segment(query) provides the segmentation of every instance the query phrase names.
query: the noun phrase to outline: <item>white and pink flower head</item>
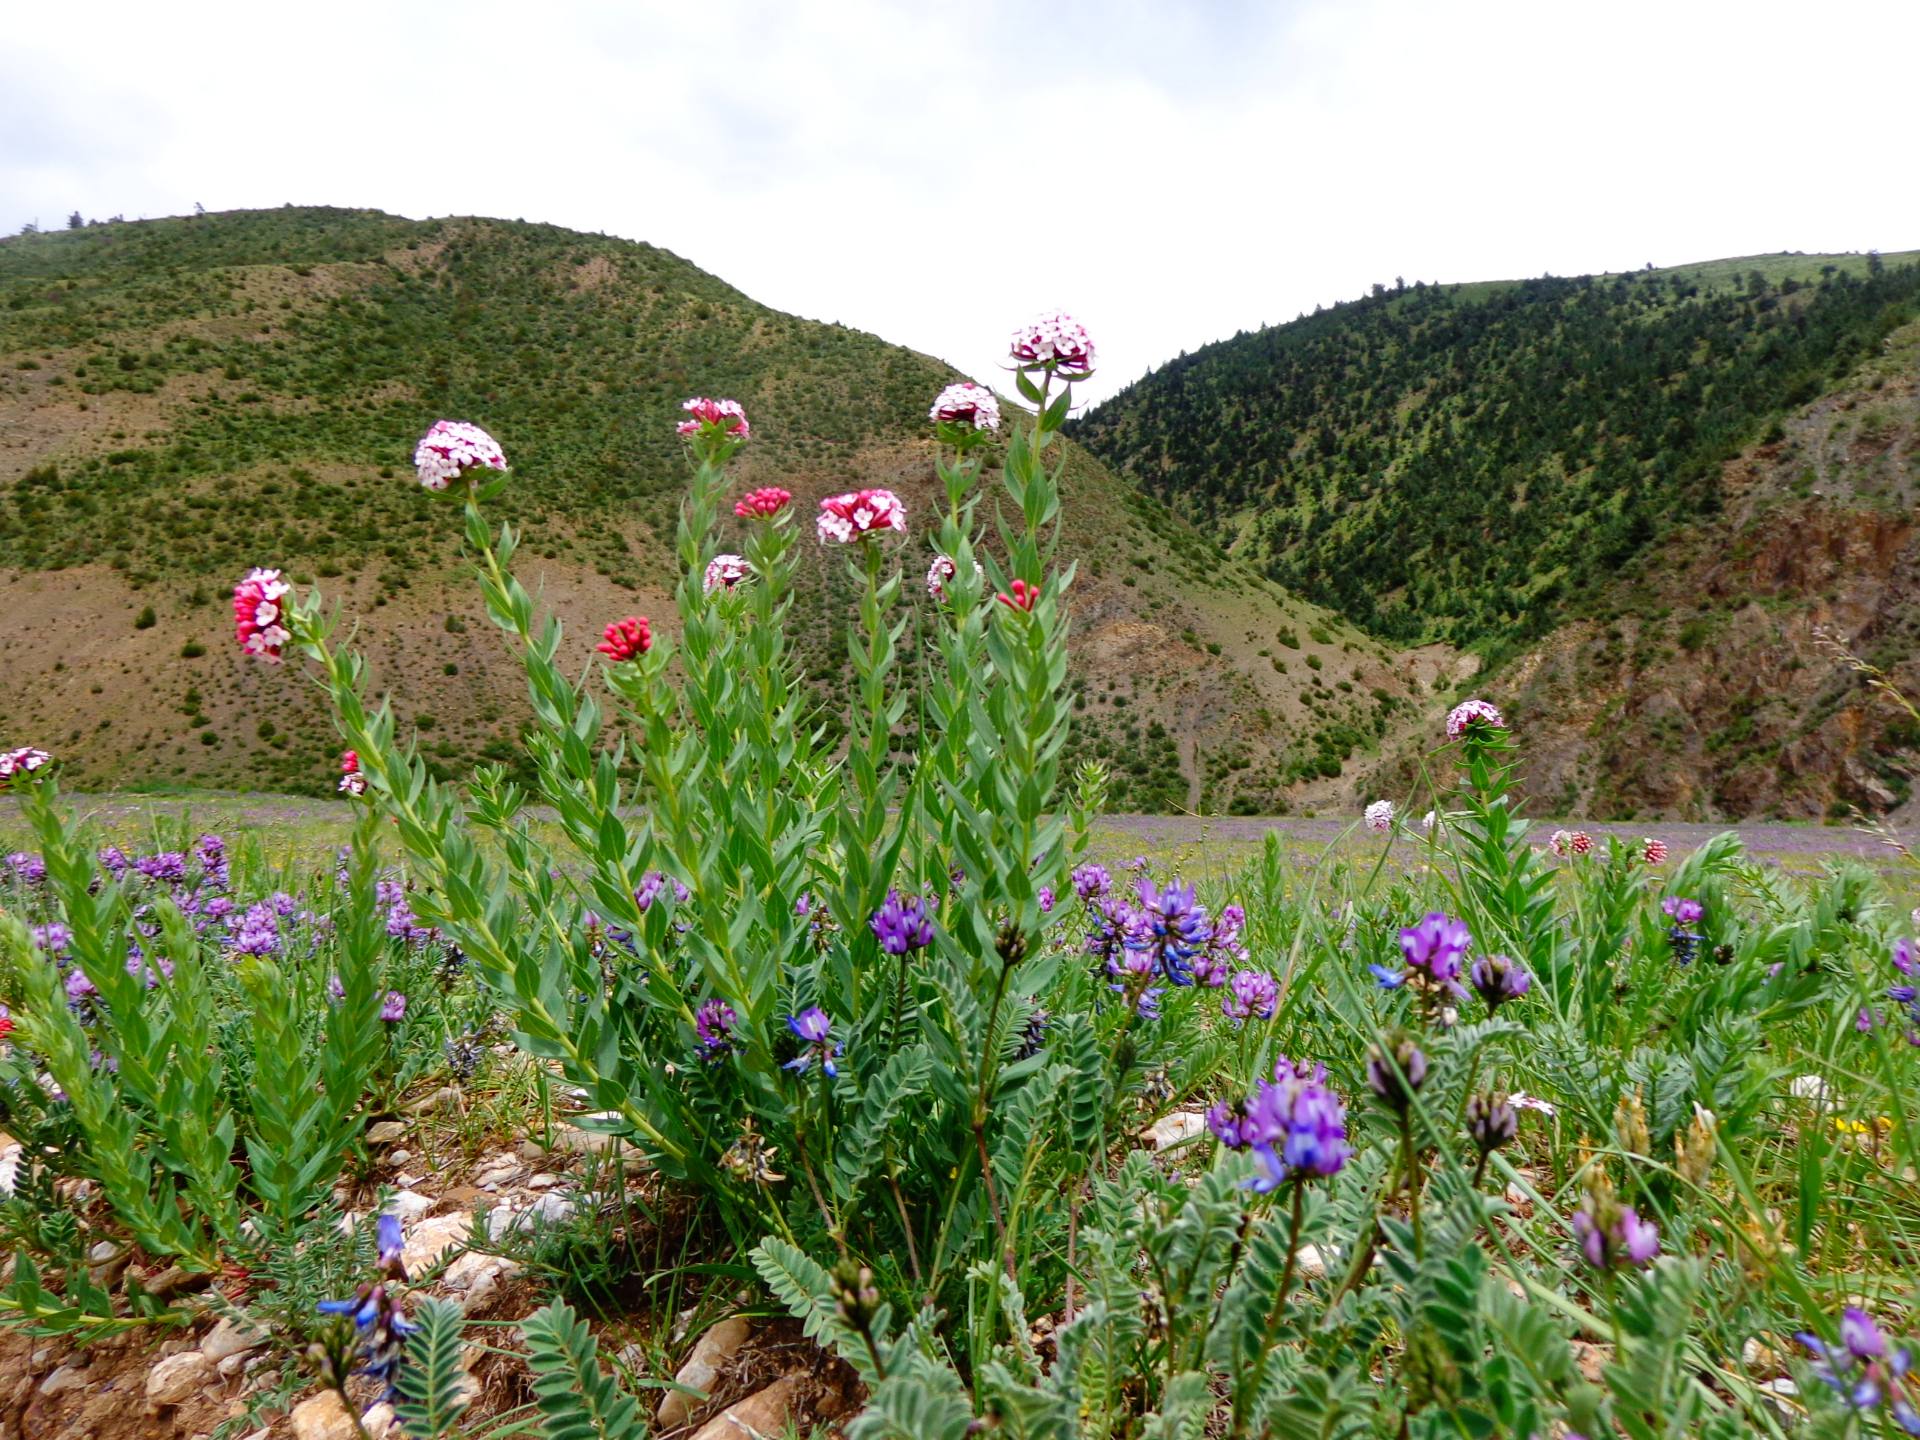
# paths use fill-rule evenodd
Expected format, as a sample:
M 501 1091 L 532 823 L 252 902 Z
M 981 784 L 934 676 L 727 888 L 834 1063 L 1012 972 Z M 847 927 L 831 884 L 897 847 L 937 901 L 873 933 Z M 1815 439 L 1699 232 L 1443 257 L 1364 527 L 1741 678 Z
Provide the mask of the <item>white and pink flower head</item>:
M 1057 310 L 1042 314 L 1015 332 L 1010 340 L 1010 352 L 1017 368 L 1049 370 L 1068 380 L 1083 378 L 1094 373 L 1095 347 L 1085 328 L 1066 311 Z
M 445 491 L 455 481 L 480 468 L 503 472 L 508 469 L 502 448 L 485 430 L 468 422 L 443 419 L 435 422 L 415 447 L 414 462 L 420 484 L 430 491 Z
M 45 751 L 32 747 L 22 747 L 0 753 L 0 791 L 8 788 L 14 780 L 34 773 L 51 764 L 51 756 Z
M 1392 830 L 1395 816 L 1393 801 L 1382 799 L 1369 804 L 1364 810 L 1364 822 L 1368 829 L 1380 834 L 1386 834 Z
M 691 418 L 679 423 L 677 433 L 684 437 L 693 437 L 708 433 L 716 433 L 732 441 L 743 442 L 749 438 L 750 427 L 742 405 L 735 400 L 694 397 L 683 402 L 682 408 Z
M 974 431 L 993 431 L 999 427 L 1000 413 L 997 400 L 989 390 L 971 382 L 958 382 L 948 386 L 939 394 L 929 412 L 929 418 L 937 424 L 970 426 Z
M 936 554 L 930 566 L 927 577 L 928 594 L 936 601 L 943 601 L 946 597 L 946 587 L 957 575 L 957 564 L 951 557 L 944 554 Z M 983 575 L 982 566 L 975 560 L 974 567 L 976 576 Z
M 292 636 L 286 624 L 285 599 L 291 588 L 278 569 L 255 568 L 234 589 L 234 610 L 237 640 L 244 652 L 272 663 L 280 663 L 283 648 Z
M 341 778 L 338 784 L 339 792 L 356 798 L 365 794 L 367 787 L 366 777 L 360 768 L 357 752 L 350 749 L 343 752 L 340 761 Z
M 1479 699 L 1470 699 L 1455 707 L 1448 715 L 1446 721 L 1446 732 L 1450 740 L 1456 740 L 1468 733 L 1470 729 L 1477 726 L 1492 730 L 1505 730 L 1506 723 L 1499 709 L 1490 703 Z
M 705 590 L 710 593 L 717 589 L 730 590 L 749 577 L 750 569 L 743 557 L 737 554 L 724 553 L 715 556 L 706 566 L 704 580 Z
M 883 489 L 864 489 L 822 499 L 816 523 L 819 540 L 850 543 L 885 530 L 903 531 L 907 528 L 904 505 L 893 492 Z

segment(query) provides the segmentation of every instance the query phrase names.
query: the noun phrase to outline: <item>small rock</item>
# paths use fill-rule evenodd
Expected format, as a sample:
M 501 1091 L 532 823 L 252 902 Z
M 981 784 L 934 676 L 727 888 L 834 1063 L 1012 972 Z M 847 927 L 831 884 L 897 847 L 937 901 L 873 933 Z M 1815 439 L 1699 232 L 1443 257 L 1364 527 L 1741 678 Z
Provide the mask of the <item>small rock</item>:
M 1799 1393 L 1798 1387 L 1795 1381 L 1785 1376 L 1762 1382 L 1758 1388 L 1786 1398 L 1796 1397 Z
M 330 1390 L 318 1393 L 297 1405 L 289 1417 L 294 1440 L 358 1440 L 353 1417 L 345 1408 L 336 1392 Z
M 433 1092 L 408 1107 L 410 1112 L 416 1114 L 428 1113 L 444 1109 L 461 1109 L 463 1099 L 462 1093 L 457 1087 L 447 1086 Z
M 1142 1133 L 1149 1147 L 1157 1151 L 1165 1150 L 1190 1142 L 1206 1131 L 1205 1113 L 1196 1111 L 1175 1111 L 1159 1119 Z
M 243 1355 L 266 1344 L 270 1337 L 264 1332 L 251 1327 L 244 1327 L 223 1316 L 200 1343 L 200 1354 L 217 1367 L 230 1358 Z
M 406 1188 L 395 1193 L 388 1203 L 388 1212 L 407 1222 L 417 1220 L 431 1210 L 435 1202 L 432 1198 Z
M 112 1260 L 121 1253 L 120 1247 L 110 1241 L 103 1240 L 95 1244 L 88 1250 L 88 1263 L 96 1265 Z
M 416 1189 L 423 1181 L 425 1176 L 416 1176 L 403 1173 L 397 1173 L 394 1178 L 395 1185 L 398 1189 L 405 1190 Z
M 541 1172 L 530 1177 L 527 1182 L 527 1188 L 534 1191 L 549 1189 L 560 1183 L 559 1176 L 550 1172 Z
M 688 1358 L 675 1375 L 675 1384 L 703 1392 L 710 1392 L 719 1373 L 750 1336 L 751 1328 L 745 1317 L 731 1316 L 713 1325 L 701 1335 Z M 671 1429 L 684 1426 L 702 1401 L 676 1391 L 667 1391 L 655 1409 L 658 1428 Z M 638 1371 L 645 1363 L 638 1346 L 628 1346 L 635 1354 L 631 1361 L 623 1359 L 628 1369 Z
M 1612 1358 L 1613 1351 L 1611 1345 L 1602 1345 L 1576 1340 L 1569 1342 L 1578 1368 L 1585 1379 L 1594 1384 L 1602 1384 L 1605 1368 Z
M 84 1371 L 70 1365 L 64 1365 L 49 1373 L 39 1386 L 39 1394 L 50 1397 L 73 1390 L 85 1388 L 89 1381 Z
M 376 1404 L 364 1413 L 361 1418 L 369 1440 L 384 1440 L 396 1430 L 396 1412 L 391 1404 L 383 1401 Z
M 179 1404 L 214 1380 L 215 1372 L 212 1363 L 196 1349 L 163 1359 L 148 1373 L 145 1392 L 150 1409 Z
M 246 1370 L 250 1361 L 257 1358 L 246 1352 L 230 1355 L 216 1363 L 216 1369 L 221 1379 L 230 1379 Z
M 531 1139 L 521 1141 L 515 1154 L 522 1160 L 531 1163 L 537 1163 L 545 1159 L 549 1153 L 547 1149 Z
M 413 1158 L 410 1151 L 403 1148 L 398 1148 L 389 1153 L 388 1162 L 396 1166 L 406 1164 Z
M 1317 1279 L 1326 1277 L 1328 1269 L 1326 1257 L 1319 1247 L 1310 1244 L 1301 1246 L 1295 1253 L 1296 1271 L 1298 1277 L 1302 1279 Z
M 693 1440 L 749 1440 L 758 1435 L 778 1435 L 783 1433 L 804 1382 L 802 1376 L 794 1374 L 782 1377 L 766 1387 L 730 1406 L 695 1433 Z
M 395 1120 L 387 1120 L 370 1125 L 365 1133 L 366 1141 L 371 1145 L 388 1145 L 398 1141 L 404 1137 L 407 1127 L 403 1122 Z
M 470 1231 L 472 1218 L 463 1212 L 429 1218 L 418 1223 L 407 1236 L 401 1259 L 410 1275 L 418 1277 L 430 1268 L 446 1250 L 466 1244 Z
M 1750 1337 L 1743 1343 L 1741 1355 L 1742 1364 L 1751 1375 L 1776 1375 L 1782 1368 L 1780 1356 L 1772 1347 L 1756 1337 Z

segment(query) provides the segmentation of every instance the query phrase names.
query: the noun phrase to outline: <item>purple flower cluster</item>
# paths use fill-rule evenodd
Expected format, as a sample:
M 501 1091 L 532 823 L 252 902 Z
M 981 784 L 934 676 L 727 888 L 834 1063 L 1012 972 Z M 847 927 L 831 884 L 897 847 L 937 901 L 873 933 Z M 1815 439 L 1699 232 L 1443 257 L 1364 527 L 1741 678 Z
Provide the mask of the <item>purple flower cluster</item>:
M 278 950 L 281 942 L 277 912 L 268 902 L 258 902 L 249 906 L 236 921 L 230 921 L 229 949 L 238 954 L 261 956 L 272 954 Z
M 1659 1251 L 1659 1234 L 1655 1225 L 1640 1218 L 1633 1207 L 1619 1203 L 1610 1196 L 1590 1192 L 1570 1218 L 1570 1225 L 1583 1257 L 1596 1269 L 1647 1265 Z
M 1896 970 L 1905 978 L 1886 989 L 1887 997 L 1896 1004 L 1905 1007 L 1908 1019 L 1906 1038 L 1910 1044 L 1920 1047 L 1920 944 L 1902 937 L 1893 945 L 1892 962 Z
M 14 882 L 35 887 L 45 881 L 47 872 L 44 860 L 39 854 L 28 852 L 12 852 L 5 858 Z
M 734 1033 L 738 1020 L 737 1011 L 716 996 L 703 1002 L 695 1014 L 695 1031 L 702 1058 L 710 1062 L 718 1061 L 734 1050 Z
M 1252 1094 L 1238 1104 L 1218 1103 L 1208 1111 L 1207 1120 L 1213 1134 L 1225 1148 L 1251 1151 L 1261 1167 L 1249 1184 L 1256 1191 L 1269 1192 L 1290 1181 L 1301 1182 L 1338 1173 L 1350 1157 L 1343 1101 L 1325 1083 L 1325 1067 L 1281 1058 L 1275 1065 L 1274 1080 L 1257 1084 Z
M 886 900 L 870 917 L 870 925 L 884 953 L 899 956 L 927 947 L 933 941 L 933 929 L 925 901 L 919 896 L 902 897 L 897 890 L 890 890 Z
M 1667 932 L 1675 961 L 1682 966 L 1691 964 L 1697 953 L 1701 936 L 1690 928 L 1704 917 L 1704 907 L 1698 900 L 1677 896 L 1669 896 L 1662 900 L 1662 911 L 1674 922 Z
M 1179 986 L 1221 987 L 1249 953 L 1240 939 L 1246 918 L 1239 905 L 1226 906 L 1216 920 L 1196 898 L 1193 886 L 1174 881 L 1161 888 L 1148 876 L 1144 860 L 1133 864 L 1137 876 L 1131 901 L 1113 892 L 1111 878 L 1105 868 L 1086 864 L 1072 874 L 1075 890 L 1085 904 L 1087 921 L 1085 951 L 1104 967 L 1115 993 L 1125 993 L 1143 1016 L 1157 1015 L 1157 999 L 1163 988 L 1148 983 L 1154 978 Z
M 687 886 L 676 878 L 670 877 L 659 871 L 649 871 L 644 874 L 635 892 L 635 900 L 638 907 L 643 913 L 649 910 L 654 901 L 670 883 L 675 904 L 684 904 L 691 896 Z
M 1222 1012 L 1228 1018 L 1242 1024 L 1251 1019 L 1267 1020 L 1273 1018 L 1278 1000 L 1278 985 L 1272 976 L 1264 971 L 1245 969 L 1234 973 L 1222 998 Z
M 1812 1332 L 1800 1332 L 1795 1338 L 1818 1358 L 1812 1372 L 1856 1410 L 1870 1410 L 1888 1404 L 1893 1418 L 1910 1435 L 1920 1436 L 1920 1409 L 1916 1409 L 1911 1386 L 1906 1383 L 1912 1371 L 1912 1351 L 1906 1347 L 1891 1347 L 1871 1315 L 1860 1308 L 1849 1306 L 1842 1311 L 1839 1345 L 1830 1345 Z
M 1406 969 L 1396 970 L 1376 964 L 1369 967 L 1383 989 L 1395 989 L 1414 978 L 1434 992 L 1461 998 L 1466 992 L 1460 980 L 1465 968 L 1465 958 L 1471 943 L 1471 935 L 1465 923 L 1441 912 L 1431 912 L 1413 925 L 1399 931 L 1399 941 Z
M 1490 1014 L 1496 1012 L 1502 1004 L 1528 994 L 1531 987 L 1531 974 L 1516 961 L 1504 955 L 1484 955 L 1475 960 L 1469 971 L 1469 982 L 1486 1005 Z

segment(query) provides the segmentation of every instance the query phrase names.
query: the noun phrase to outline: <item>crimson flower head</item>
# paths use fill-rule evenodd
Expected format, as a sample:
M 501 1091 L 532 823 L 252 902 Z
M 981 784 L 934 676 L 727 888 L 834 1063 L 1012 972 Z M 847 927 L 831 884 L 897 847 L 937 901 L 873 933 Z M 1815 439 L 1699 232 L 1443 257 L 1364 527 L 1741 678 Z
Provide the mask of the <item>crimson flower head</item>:
M 417 444 L 414 458 L 419 484 L 431 491 L 444 491 L 456 480 L 481 467 L 504 472 L 508 468 L 501 446 L 485 431 L 472 423 L 442 419 L 435 423 Z
M 1040 595 L 1039 587 L 1029 585 L 1021 579 L 1016 579 L 1011 582 L 1011 592 L 1001 592 L 997 597 L 1001 603 L 1015 609 L 1031 613 Z
M 291 637 L 286 621 L 284 601 L 291 588 L 278 569 L 255 568 L 235 587 L 233 598 L 237 640 L 244 652 L 272 663 L 280 663 L 284 646 Z
M 356 797 L 364 794 L 367 787 L 366 778 L 360 769 L 357 751 L 348 750 L 342 753 L 340 763 L 341 777 L 337 789 L 342 793 Z
M 779 487 L 761 487 L 750 492 L 734 505 L 734 515 L 741 519 L 770 519 L 785 509 L 793 499 L 790 491 Z
M 625 662 L 638 658 L 651 648 L 652 638 L 649 620 L 643 616 L 629 616 L 608 625 L 603 632 L 604 638 L 595 648 L 616 662 Z
M 744 441 L 749 438 L 750 428 L 742 406 L 736 401 L 728 399 L 718 400 L 705 397 L 694 397 L 683 402 L 682 408 L 691 418 L 678 424 L 677 433 L 684 437 L 698 436 L 709 430 L 733 441 Z
M 1665 841 L 1649 837 L 1644 842 L 1642 856 L 1644 863 L 1653 866 L 1661 865 L 1668 859 L 1669 849 Z

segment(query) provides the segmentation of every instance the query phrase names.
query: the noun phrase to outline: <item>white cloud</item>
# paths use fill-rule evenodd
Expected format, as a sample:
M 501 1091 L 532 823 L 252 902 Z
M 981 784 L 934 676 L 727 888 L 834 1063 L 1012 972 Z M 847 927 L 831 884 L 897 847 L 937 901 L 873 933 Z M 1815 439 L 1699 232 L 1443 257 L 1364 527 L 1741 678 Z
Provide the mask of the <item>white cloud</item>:
M 1060 304 L 1081 315 L 1101 343 L 1100 395 L 1182 350 L 1388 282 L 1573 273 L 1780 249 L 1898 249 L 1920 244 L 1902 157 L 1911 129 L 1907 60 L 1920 40 L 1920 5 L 1863 0 L 1816 10 L 1776 3 L 1310 0 L 1306 3 L 990 3 L 968 8 L 859 0 L 822 3 L 346 5 L 110 4 L 89 6 L 84 27 L 55 6 L 11 16 L 0 72 L 0 227 L 59 224 L 68 210 L 132 216 L 288 203 L 369 205 L 413 216 L 469 212 L 549 221 L 663 244 L 776 307 L 859 326 L 946 358 L 992 383 L 1003 336 L 1031 311 Z

